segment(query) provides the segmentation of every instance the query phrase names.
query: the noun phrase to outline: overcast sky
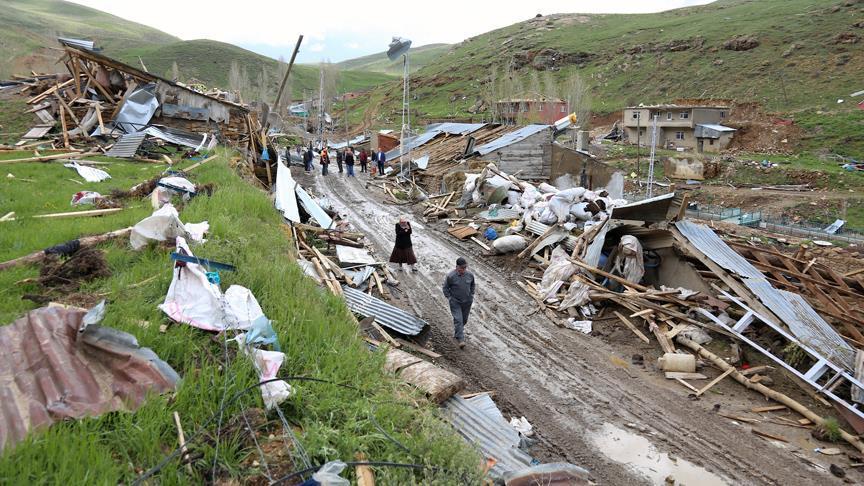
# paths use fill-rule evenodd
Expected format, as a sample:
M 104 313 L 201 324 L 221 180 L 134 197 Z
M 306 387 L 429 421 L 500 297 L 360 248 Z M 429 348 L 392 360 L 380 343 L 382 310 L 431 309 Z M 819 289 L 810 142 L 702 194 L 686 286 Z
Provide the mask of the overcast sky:
M 531 18 L 537 14 L 570 13 L 639 13 L 654 12 L 686 6 L 711 3 L 707 0 L 538 0 L 531 2 L 486 2 L 459 0 L 442 0 L 419 2 L 372 2 L 333 0 L 301 1 L 269 0 L 247 0 L 240 2 L 221 2 L 197 0 L 150 0 L 143 2 L 124 0 L 76 0 L 76 2 L 161 30 L 185 40 L 206 38 L 230 43 L 276 58 L 281 55 L 289 59 L 299 33 L 305 35 L 298 62 L 316 62 L 328 59 L 334 62 L 383 51 L 393 36 L 407 37 L 417 46 L 434 43 L 456 43 L 473 36 Z

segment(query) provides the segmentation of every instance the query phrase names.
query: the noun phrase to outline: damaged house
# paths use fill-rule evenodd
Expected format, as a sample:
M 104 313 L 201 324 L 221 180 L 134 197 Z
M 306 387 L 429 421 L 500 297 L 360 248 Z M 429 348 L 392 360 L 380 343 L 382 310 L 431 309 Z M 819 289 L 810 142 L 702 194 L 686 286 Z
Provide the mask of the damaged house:
M 735 129 L 721 125 L 729 117 L 730 107 L 726 105 L 701 103 L 692 105 L 688 104 L 674 104 L 643 106 L 634 106 L 625 108 L 623 118 L 624 135 L 629 143 L 647 146 L 651 144 L 653 124 L 656 116 L 657 130 L 657 147 L 669 149 L 682 149 L 712 152 L 724 150 L 733 137 Z

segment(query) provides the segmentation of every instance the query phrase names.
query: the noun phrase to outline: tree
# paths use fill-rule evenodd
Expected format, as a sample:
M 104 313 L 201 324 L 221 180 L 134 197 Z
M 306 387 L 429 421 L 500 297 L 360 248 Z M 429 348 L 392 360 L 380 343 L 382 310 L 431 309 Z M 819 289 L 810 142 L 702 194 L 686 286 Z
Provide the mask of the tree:
M 269 98 L 270 93 L 270 89 L 268 85 L 269 79 L 268 71 L 266 66 L 262 66 L 262 69 L 257 78 L 257 96 L 258 100 L 262 102 L 266 102 Z
M 543 90 L 542 94 L 546 97 L 552 99 L 559 99 L 560 97 L 558 83 L 551 71 L 545 71 L 542 78 L 543 86 Z
M 179 68 L 175 60 L 172 64 L 171 73 L 172 81 L 177 82 L 181 79 L 180 78 Z
M 248 74 L 245 67 L 241 68 L 236 60 L 231 62 L 231 67 L 229 73 L 229 85 L 230 89 L 241 97 L 247 94 L 250 86 Z
M 574 73 L 568 78 L 565 89 L 566 99 L 571 112 L 575 113 L 577 117 L 577 124 L 583 130 L 587 130 L 590 124 L 591 100 L 590 88 L 578 73 Z

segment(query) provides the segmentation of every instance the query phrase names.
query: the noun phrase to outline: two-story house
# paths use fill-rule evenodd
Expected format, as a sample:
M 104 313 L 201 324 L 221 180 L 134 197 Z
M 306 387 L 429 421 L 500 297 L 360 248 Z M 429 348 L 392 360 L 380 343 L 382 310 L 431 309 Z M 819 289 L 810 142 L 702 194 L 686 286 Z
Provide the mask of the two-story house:
M 567 115 L 568 105 L 565 100 L 538 96 L 528 98 L 517 98 L 500 100 L 495 103 L 495 110 L 503 123 L 512 125 L 521 124 L 540 123 L 550 125 Z
M 736 130 L 722 125 L 729 113 L 729 106 L 696 106 L 671 104 L 663 105 L 628 107 L 624 109 L 623 122 L 626 140 L 630 143 L 650 146 L 652 138 L 652 128 L 656 115 L 657 137 L 657 147 L 671 149 L 681 148 L 702 151 L 714 152 L 725 149 Z

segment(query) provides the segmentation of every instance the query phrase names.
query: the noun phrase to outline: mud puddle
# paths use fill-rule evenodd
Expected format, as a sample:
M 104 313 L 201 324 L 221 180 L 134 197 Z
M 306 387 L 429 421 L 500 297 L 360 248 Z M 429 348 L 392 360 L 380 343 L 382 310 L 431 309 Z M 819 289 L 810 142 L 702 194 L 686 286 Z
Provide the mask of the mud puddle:
M 608 423 L 603 425 L 602 429 L 591 437 L 593 444 L 605 455 L 611 460 L 623 464 L 656 485 L 662 485 L 667 484 L 666 478 L 671 477 L 676 485 L 723 486 L 731 484 L 726 479 L 711 473 L 703 468 L 682 459 L 671 457 L 666 453 L 659 451 L 648 439 Z

